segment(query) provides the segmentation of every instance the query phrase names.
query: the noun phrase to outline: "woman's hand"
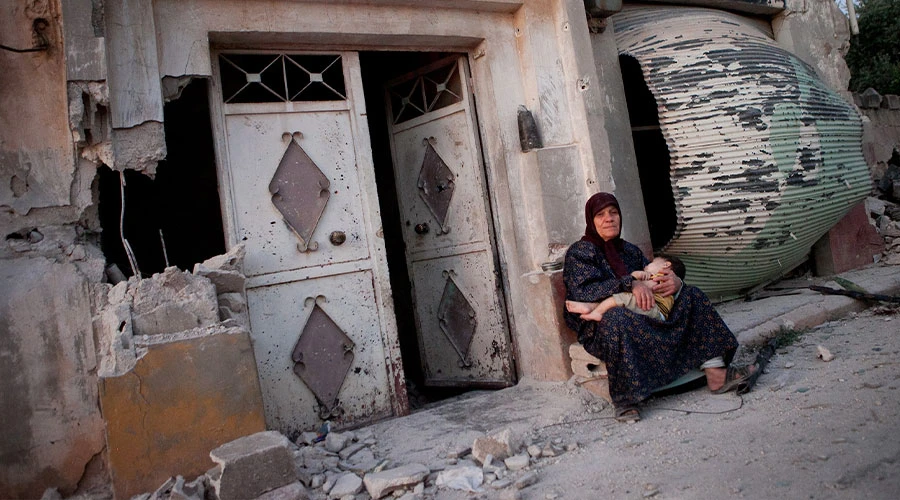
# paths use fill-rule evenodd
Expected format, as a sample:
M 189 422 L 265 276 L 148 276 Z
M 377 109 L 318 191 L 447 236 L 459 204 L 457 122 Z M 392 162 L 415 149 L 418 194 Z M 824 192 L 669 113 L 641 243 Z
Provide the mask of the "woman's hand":
M 657 293 L 664 297 L 673 295 L 680 290 L 682 283 L 681 281 L 670 268 L 666 268 L 659 272 L 661 275 L 654 278 L 653 281 L 657 283 L 652 288 L 652 292 Z
M 653 295 L 653 290 L 649 282 L 634 280 L 632 283 L 632 293 L 636 302 L 637 306 L 643 310 L 647 310 L 651 309 L 655 302 Z

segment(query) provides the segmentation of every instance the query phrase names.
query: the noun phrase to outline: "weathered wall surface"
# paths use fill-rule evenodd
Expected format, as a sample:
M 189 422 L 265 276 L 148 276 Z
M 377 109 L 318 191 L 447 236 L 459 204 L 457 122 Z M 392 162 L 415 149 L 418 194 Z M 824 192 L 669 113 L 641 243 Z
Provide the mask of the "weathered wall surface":
M 865 118 L 864 123 L 863 152 L 872 173 L 872 176 L 876 181 L 884 176 L 888 163 L 896 150 L 900 154 L 900 96 L 894 95 L 888 95 L 882 96 L 871 90 L 862 93 L 853 95 L 854 100 Z
M 104 449 L 103 424 L 98 405 L 96 366 L 92 328 L 89 278 L 73 264 L 56 262 L 42 257 L 13 259 L 0 259 L 0 359 L 0 423 L 4 436 L 0 443 L 0 491 L 3 497 L 38 498 L 49 485 L 58 486 L 62 492 L 70 493 L 75 489 L 87 463 Z
M 209 451 L 229 441 L 265 429 L 260 389 L 249 334 L 243 329 L 218 326 L 198 329 L 178 336 L 153 336 L 137 342 L 138 347 L 148 351 L 131 370 L 121 376 L 101 378 L 100 394 L 104 415 L 108 422 L 109 461 L 116 498 L 125 499 L 146 491 L 153 491 L 169 477 L 179 475 L 190 478 L 204 473 L 214 465 L 209 458 Z
M 5 45 L 21 49 L 34 47 L 33 27 L 35 20 L 44 19 L 49 25 L 44 31 L 49 43 L 47 51 L 24 53 L 0 51 L 0 110 L 0 211 L 25 214 L 33 208 L 68 205 L 75 171 L 72 155 L 72 143 L 68 128 L 65 80 L 65 55 L 61 48 L 61 17 L 57 1 L 20 2 L 13 0 L 4 0 L 0 9 L 0 31 Z
M 819 76 L 832 89 L 847 96 L 846 92 L 849 84 L 850 71 L 843 57 L 849 47 L 850 36 L 848 19 L 840 10 L 833 0 L 787 0 L 787 10 L 771 20 L 776 41 L 784 48 L 815 68 Z

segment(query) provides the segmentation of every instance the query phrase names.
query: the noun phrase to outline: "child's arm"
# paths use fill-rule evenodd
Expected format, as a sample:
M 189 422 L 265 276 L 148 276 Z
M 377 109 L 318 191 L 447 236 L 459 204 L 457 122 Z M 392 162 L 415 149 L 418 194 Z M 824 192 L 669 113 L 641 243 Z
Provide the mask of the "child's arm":
M 639 280 L 646 281 L 651 279 L 651 273 L 647 271 L 639 270 L 638 271 L 634 271 L 630 274 L 635 280 Z

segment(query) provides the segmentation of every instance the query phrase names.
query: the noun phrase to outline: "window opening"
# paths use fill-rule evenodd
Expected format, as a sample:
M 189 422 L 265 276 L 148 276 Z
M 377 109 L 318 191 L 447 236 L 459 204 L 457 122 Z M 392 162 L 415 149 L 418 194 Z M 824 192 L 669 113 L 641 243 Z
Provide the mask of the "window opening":
M 133 251 L 141 274 L 146 277 L 164 270 L 167 255 L 169 264 L 185 270 L 192 270 L 194 264 L 225 252 L 224 236 L 219 199 L 206 81 L 197 79 L 187 85 L 180 98 L 165 104 L 164 117 L 167 158 L 159 163 L 155 180 L 131 169 L 125 171 L 125 211 L 123 229 Z M 119 172 L 104 166 L 99 169 L 99 214 L 101 226 L 101 247 L 109 265 L 114 263 L 127 277 L 133 274 L 119 234 L 121 196 Z
M 669 151 L 660 127 L 657 104 L 644 79 L 639 62 L 633 57 L 623 54 L 619 58 L 641 186 L 653 249 L 661 250 L 674 237 L 677 221 L 672 183 L 670 176 L 670 160 Z
M 224 103 L 255 103 L 346 100 L 346 91 L 340 55 L 282 54 L 255 54 L 228 53 L 218 55 Z

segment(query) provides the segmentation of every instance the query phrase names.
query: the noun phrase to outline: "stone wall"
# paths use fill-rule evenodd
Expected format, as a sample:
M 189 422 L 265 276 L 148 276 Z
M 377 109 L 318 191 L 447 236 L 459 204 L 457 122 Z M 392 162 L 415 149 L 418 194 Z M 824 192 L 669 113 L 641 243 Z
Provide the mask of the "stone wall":
M 863 152 L 872 172 L 872 176 L 876 183 L 883 177 L 894 154 L 900 154 L 900 95 L 881 95 L 873 89 L 868 89 L 864 92 L 852 94 L 854 101 L 864 116 Z

